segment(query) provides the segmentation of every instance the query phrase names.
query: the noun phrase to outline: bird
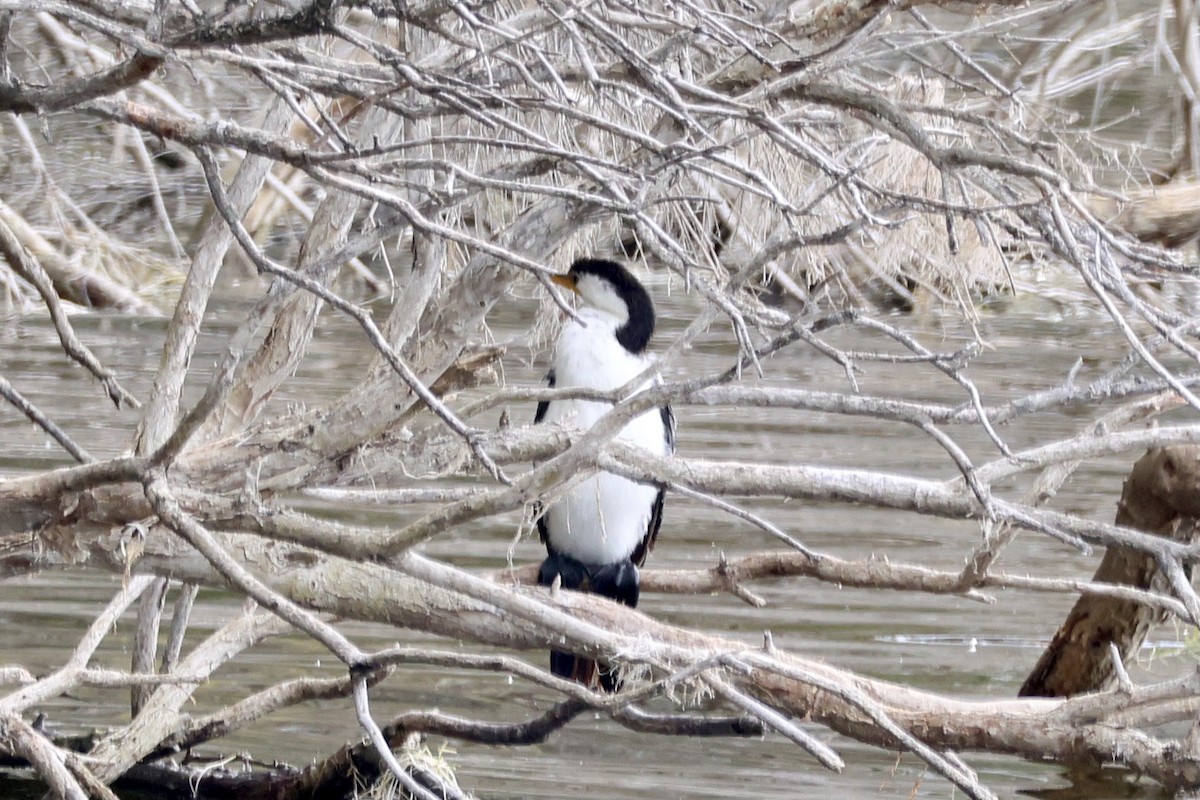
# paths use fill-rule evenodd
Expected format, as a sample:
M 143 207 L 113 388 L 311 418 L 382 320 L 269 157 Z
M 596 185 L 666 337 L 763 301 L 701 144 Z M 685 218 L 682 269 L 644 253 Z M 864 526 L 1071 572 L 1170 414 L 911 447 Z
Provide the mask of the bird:
M 635 608 L 640 597 L 638 568 L 643 565 L 661 527 L 666 490 L 662 486 L 639 483 L 611 473 L 600 472 L 576 484 L 555 501 L 541 508 L 536 527 L 548 553 L 537 574 L 539 584 L 601 595 Z M 547 381 L 550 387 L 609 391 L 620 388 L 647 371 L 653 362 L 646 349 L 655 330 L 655 310 L 648 292 L 627 268 L 611 260 L 586 258 L 576 260 L 565 274 L 552 275 L 551 282 L 574 293 L 577 303 L 576 317 L 567 320 L 560 331 Z M 669 404 L 634 417 L 615 438 L 659 456 L 673 455 L 675 448 L 675 420 Z M 620 679 L 615 667 L 556 650 L 551 653 L 551 673 L 611 693 L 620 688 Z M 561 423 L 588 429 L 612 408 L 609 402 L 572 399 L 539 402 L 534 423 Z M 640 391 L 662 381 L 656 374 L 639 387 Z

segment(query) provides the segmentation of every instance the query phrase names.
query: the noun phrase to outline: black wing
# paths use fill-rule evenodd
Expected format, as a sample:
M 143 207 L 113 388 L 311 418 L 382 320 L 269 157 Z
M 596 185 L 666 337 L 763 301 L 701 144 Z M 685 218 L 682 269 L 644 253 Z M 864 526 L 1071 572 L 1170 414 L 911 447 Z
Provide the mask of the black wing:
M 659 409 L 661 418 L 664 426 L 668 453 L 674 455 L 676 447 L 676 421 L 670 406 L 665 406 Z
M 535 502 L 533 511 L 537 518 L 536 523 L 541 541 L 548 546 L 549 538 L 542 506 L 540 502 Z M 549 405 L 549 401 L 539 401 L 535 414 L 534 424 L 538 424 L 542 422 L 548 410 Z M 547 384 L 548 388 L 555 388 L 556 378 L 554 370 L 550 370 L 547 375 Z
M 643 565 L 650 551 L 654 545 L 661 526 L 667 488 L 660 486 L 653 503 L 646 533 L 644 537 L 631 556 L 631 561 L 639 567 Z M 663 424 L 668 454 L 674 454 L 676 445 L 676 422 L 670 406 L 665 406 L 660 409 L 660 413 Z
M 548 410 L 549 401 L 543 400 L 538 403 L 535 414 L 534 425 L 542 422 Z M 547 373 L 546 379 L 548 388 L 555 388 L 556 382 L 556 376 L 553 369 Z

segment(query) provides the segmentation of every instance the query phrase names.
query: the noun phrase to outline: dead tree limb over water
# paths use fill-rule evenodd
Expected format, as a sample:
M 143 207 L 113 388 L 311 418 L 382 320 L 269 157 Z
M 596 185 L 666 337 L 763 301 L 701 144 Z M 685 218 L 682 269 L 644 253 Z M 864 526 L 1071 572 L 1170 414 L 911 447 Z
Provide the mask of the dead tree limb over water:
M 413 763 L 416 734 L 510 746 L 540 742 L 591 709 L 637 734 L 751 736 L 767 729 L 813 756 L 813 768 L 854 768 L 802 719 L 876 746 L 907 751 L 972 798 L 996 796 L 958 753 L 978 749 L 1041 760 L 1118 762 L 1174 788 L 1200 787 L 1200 755 L 1150 729 L 1189 717 L 1194 678 L 1068 700 L 958 699 L 868 677 L 774 645 L 666 623 L 595 598 L 533 588 L 519 564 L 498 579 L 415 549 L 490 530 L 494 566 L 531 509 L 597 469 L 668 487 L 675 506 L 717 531 L 743 524 L 768 544 L 645 576 L 647 591 L 713 594 L 753 615 L 767 599 L 766 579 L 994 602 L 993 591 L 1083 592 L 1196 621 L 1199 602 L 1185 581 L 1168 593 L 1027 574 L 1012 543 L 1018 530 L 1046 544 L 1154 553 L 1165 569 L 1182 571 L 1196 548 L 1046 505 L 1080 463 L 1200 441 L 1191 418 L 1140 423 L 1182 404 L 1198 407 L 1190 256 L 1136 243 L 1094 217 L 1083 197 L 1118 183 L 1096 169 L 1114 153 L 1103 122 L 1081 127 L 1058 98 L 1098 84 L 1111 67 L 1102 49 L 1063 45 L 1087 33 L 1115 47 L 1177 23 L 1157 11 L 1110 24 L 1101 13 L 1052 3 L 984 3 L 964 17 L 930 4 L 359 3 L 0 2 L 0 170 L 0 286 L 14 316 L 45 310 L 63 353 L 108 399 L 85 420 L 41 407 L 30 385 L 53 369 L 19 365 L 19 335 L 0 350 L 1 394 L 66 454 L 8 465 L 0 487 L 0 576 L 85 569 L 120 576 L 109 603 L 49 670 L 8 648 L 0 710 L 0 756 L 31 767 L 61 797 L 101 796 L 122 779 L 237 793 L 344 789 L 351 774 L 391 774 L 411 796 L 426 797 L 437 772 Z M 629 258 L 656 296 L 682 308 L 653 346 L 667 380 L 642 394 L 606 393 L 613 410 L 591 430 L 529 426 L 521 408 L 564 394 L 512 378 L 541 356 L 561 309 L 548 279 L 581 254 Z M 361 741 L 321 754 L 315 768 L 216 775 L 227 741 L 251 724 L 316 699 L 342 701 Z M 1033 299 L 1062 320 L 1084 313 L 1102 343 L 1036 386 L 979 381 L 1006 317 L 984 313 L 981 301 L 1018 305 Z M 509 675 L 536 693 L 538 709 L 505 724 L 409 707 L 384 720 L 379 693 L 421 668 Z M 320 649 L 323 668 L 298 657 L 296 676 L 220 698 L 203 691 L 249 654 L 286 634 Z M 778 522 L 788 500 L 816 509 L 876 509 L 876 537 L 861 558 L 814 545 L 807 524 Z M 71 318 L 77 306 L 168 316 L 141 372 Z M 518 657 L 552 648 L 625 665 L 627 692 L 600 697 Z M 654 459 L 613 439 L 627 421 L 670 402 L 683 421 L 679 457 Z M 119 725 L 78 736 L 76 721 L 35 716 L 85 687 L 129 693 Z M 865 455 L 761 446 L 820 421 L 865 422 L 873 439 Z M 889 556 L 887 544 L 916 522 L 937 528 L 956 560 L 935 565 Z M 704 449 L 694 438 L 715 409 L 762 433 L 758 446 Z M 136 624 L 130 669 L 100 668 L 96 655 L 125 618 Z M 935 452 L 934 467 L 890 469 L 891 442 Z M 331 329 L 358 347 L 334 353 L 340 382 L 317 389 Z M 229 614 L 197 642 L 191 618 L 216 606 Z M 235 612 L 197 590 L 219 586 L 247 602 Z M 368 623 L 402 645 L 376 645 L 351 621 Z M 444 637 L 465 647 L 415 646 L 418 634 Z M 202 765 L 172 757 L 208 746 Z M 509 699 L 509 683 L 475 687 Z M 1197 17 L 1179 14 L 1181 43 Z
M 1084 595 L 1077 602 L 1020 689 L 1020 696 L 1068 697 L 1112 687 L 1141 648 L 1151 627 L 1168 618 L 1164 610 L 1129 599 L 1110 596 Z M 1134 466 L 1123 487 L 1115 524 L 1140 530 L 1187 546 L 1196 543 L 1200 514 L 1200 448 L 1193 446 L 1175 446 L 1150 450 Z M 1173 558 L 1167 553 L 1113 546 L 1107 550 L 1092 580 L 1095 584 L 1123 585 L 1164 595 L 1186 593 L 1172 585 L 1180 580 L 1191 581 L 1191 564 L 1172 570 Z

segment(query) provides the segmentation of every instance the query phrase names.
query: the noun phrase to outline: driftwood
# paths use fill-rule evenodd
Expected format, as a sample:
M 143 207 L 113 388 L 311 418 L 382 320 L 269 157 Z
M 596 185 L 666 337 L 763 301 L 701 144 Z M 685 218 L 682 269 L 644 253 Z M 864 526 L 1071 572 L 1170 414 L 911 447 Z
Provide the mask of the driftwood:
M 1165 612 L 1134 600 L 1098 595 L 1081 596 L 1020 689 L 1020 696 L 1066 697 L 1108 688 L 1116 682 L 1119 666 L 1112 661 L 1113 645 L 1124 663 L 1137 653 L 1152 626 L 1166 619 Z M 1200 446 L 1174 446 L 1151 449 L 1136 463 L 1125 482 L 1115 522 L 1183 543 L 1195 542 L 1200 511 Z M 1093 578 L 1094 583 L 1119 584 L 1168 593 L 1171 585 L 1156 556 L 1143 550 L 1109 546 Z M 1190 567 L 1184 566 L 1185 573 L 1190 580 Z
M 1107 197 L 1094 197 L 1089 202 L 1091 209 L 1099 218 L 1120 228 L 1141 241 L 1160 244 L 1165 247 L 1179 248 L 1200 237 L 1200 184 L 1187 183 L 1162 186 L 1132 192 L 1122 201 Z

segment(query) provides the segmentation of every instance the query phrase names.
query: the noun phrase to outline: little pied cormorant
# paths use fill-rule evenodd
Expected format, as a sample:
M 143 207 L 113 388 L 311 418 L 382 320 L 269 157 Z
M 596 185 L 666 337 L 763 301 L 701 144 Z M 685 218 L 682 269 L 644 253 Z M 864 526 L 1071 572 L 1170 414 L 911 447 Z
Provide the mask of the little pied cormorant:
M 603 471 L 576 485 L 543 511 L 536 524 L 549 554 L 539 570 L 539 584 L 549 586 L 558 579 L 563 588 L 600 594 L 635 608 L 639 597 L 639 570 L 654 542 L 661 525 L 665 488 L 640 483 Z M 551 281 L 572 291 L 578 297 L 577 319 L 567 320 L 559 336 L 548 381 L 550 387 L 607 390 L 618 389 L 644 372 L 651 362 L 645 351 L 655 327 L 655 313 L 650 297 L 638 280 L 623 266 L 608 260 L 580 259 L 563 275 L 552 276 Z M 616 437 L 656 455 L 672 455 L 675 447 L 674 419 L 669 406 L 637 416 Z M 561 422 L 587 429 L 612 408 L 610 403 L 582 400 L 561 400 L 539 403 L 534 422 Z M 600 667 L 595 661 L 556 651 L 551 653 L 552 673 L 612 692 L 619 687 L 615 667 Z M 660 380 L 655 376 L 642 389 Z

